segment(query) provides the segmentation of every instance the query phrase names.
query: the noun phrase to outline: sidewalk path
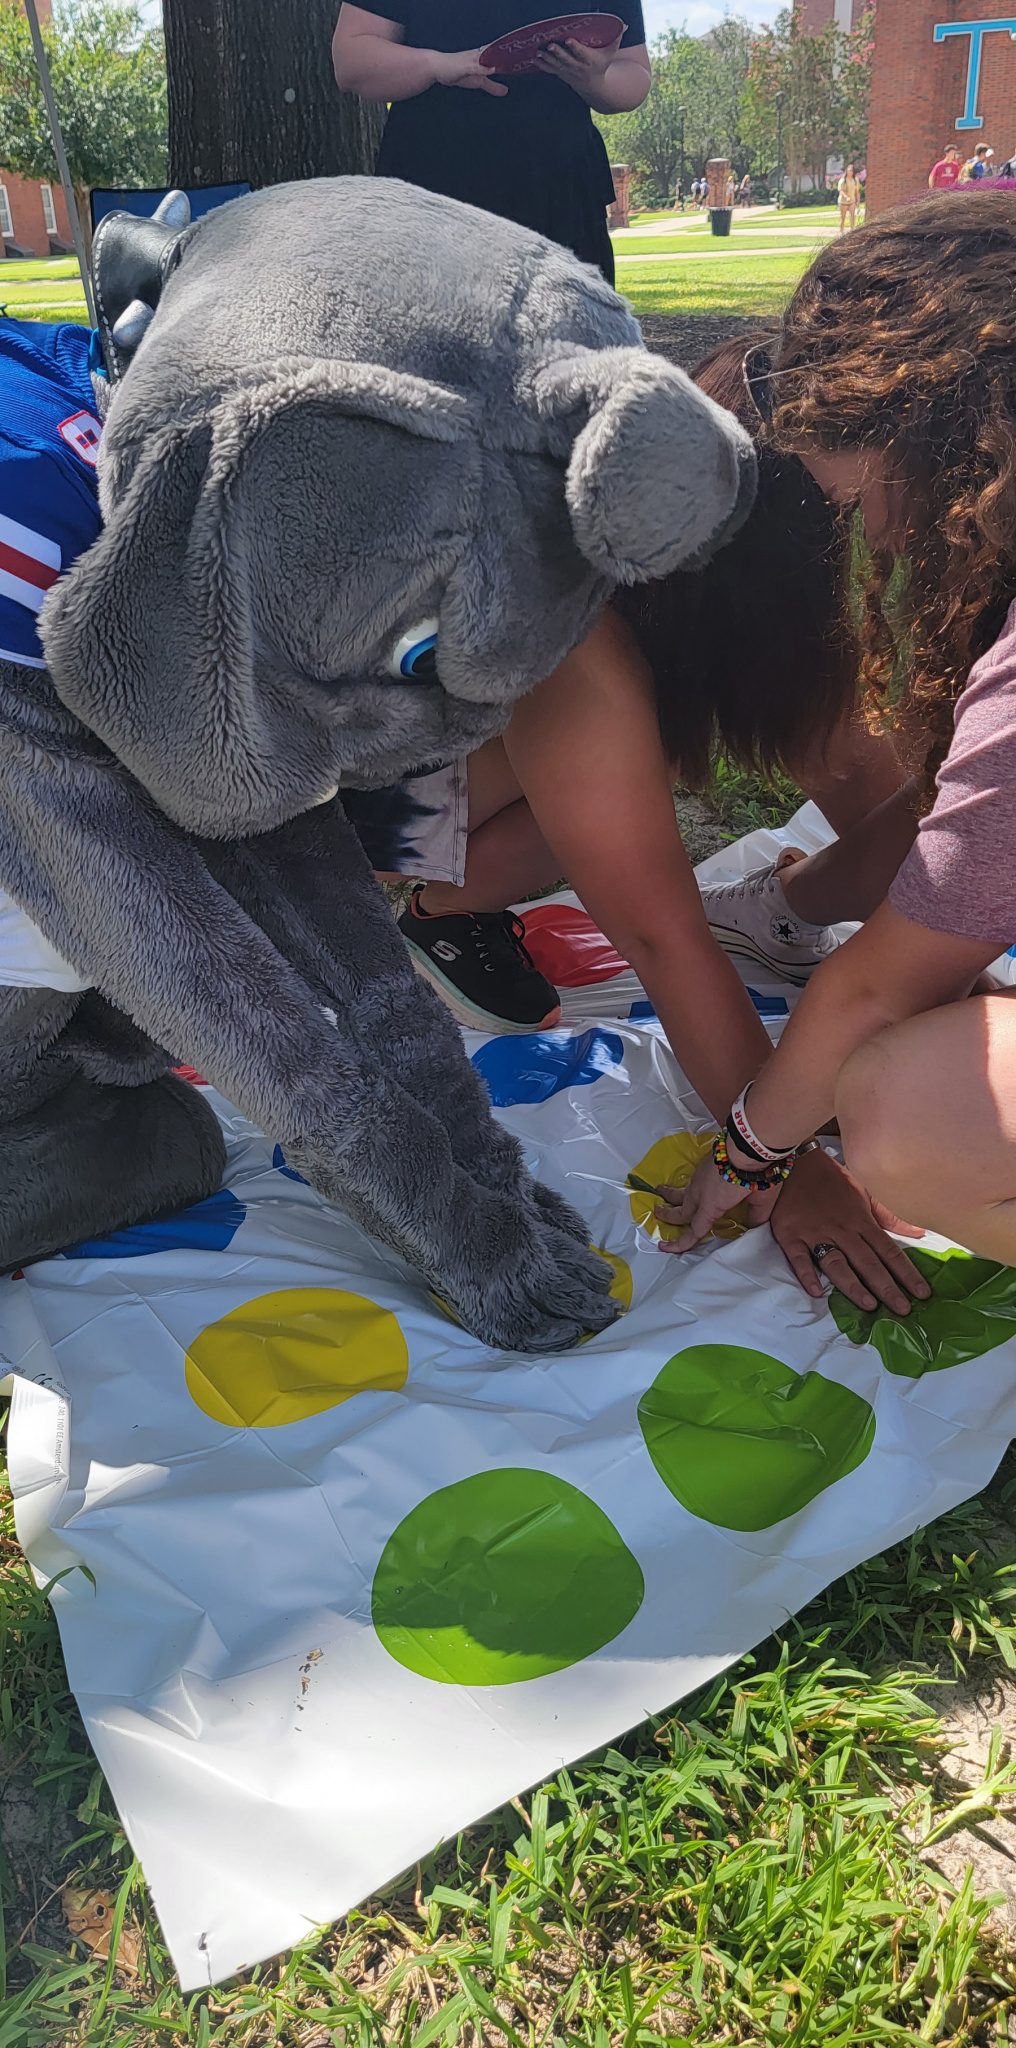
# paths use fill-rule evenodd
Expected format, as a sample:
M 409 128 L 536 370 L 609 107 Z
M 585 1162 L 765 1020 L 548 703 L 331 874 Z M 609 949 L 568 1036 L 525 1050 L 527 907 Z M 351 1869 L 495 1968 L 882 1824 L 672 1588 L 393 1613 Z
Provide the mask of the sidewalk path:
M 759 249 L 725 247 L 704 251 L 640 252 L 616 251 L 619 264 L 663 264 L 681 262 L 712 262 L 718 260 L 746 260 L 795 255 L 813 255 L 814 243 L 799 243 Z

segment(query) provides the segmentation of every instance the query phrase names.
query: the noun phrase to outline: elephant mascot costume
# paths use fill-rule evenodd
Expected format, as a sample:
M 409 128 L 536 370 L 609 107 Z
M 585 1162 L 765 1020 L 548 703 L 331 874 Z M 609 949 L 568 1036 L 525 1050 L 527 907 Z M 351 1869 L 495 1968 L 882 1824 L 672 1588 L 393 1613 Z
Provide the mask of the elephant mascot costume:
M 755 468 L 748 438 L 679 371 L 645 351 L 632 313 L 592 270 L 528 230 L 397 182 L 347 178 L 271 188 L 189 223 L 179 194 L 152 221 L 110 215 L 95 237 L 99 325 L 87 402 L 55 418 L 82 390 L 65 373 L 69 329 L 50 329 L 52 448 L 43 423 L 19 439 L 16 401 L 0 483 L 0 773 L 0 1272 L 197 1202 L 218 1188 L 225 1154 L 219 1125 L 202 1093 L 172 1069 L 188 1063 L 280 1145 L 292 1166 L 415 1269 L 482 1341 L 531 1353 L 562 1348 L 613 1320 L 608 1274 L 570 1207 L 527 1175 L 515 1140 L 497 1124 L 449 1013 L 417 975 L 343 807 L 343 789 L 368 791 L 461 758 L 506 727 L 514 704 L 584 638 L 615 585 L 661 575 L 719 545 L 751 508 Z M 58 506 L 35 516 L 33 495 L 97 487 L 94 536 L 73 561 Z M 23 329 L 0 321 L 0 380 L 27 376 Z

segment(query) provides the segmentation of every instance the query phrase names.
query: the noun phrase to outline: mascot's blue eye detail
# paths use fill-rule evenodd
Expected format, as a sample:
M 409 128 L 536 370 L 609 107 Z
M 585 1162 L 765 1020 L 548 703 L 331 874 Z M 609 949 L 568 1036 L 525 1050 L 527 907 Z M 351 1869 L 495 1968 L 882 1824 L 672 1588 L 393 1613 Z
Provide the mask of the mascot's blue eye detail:
M 437 675 L 437 652 L 438 622 L 435 618 L 418 622 L 399 638 L 389 659 L 389 673 L 396 678 L 418 680 L 435 680 Z

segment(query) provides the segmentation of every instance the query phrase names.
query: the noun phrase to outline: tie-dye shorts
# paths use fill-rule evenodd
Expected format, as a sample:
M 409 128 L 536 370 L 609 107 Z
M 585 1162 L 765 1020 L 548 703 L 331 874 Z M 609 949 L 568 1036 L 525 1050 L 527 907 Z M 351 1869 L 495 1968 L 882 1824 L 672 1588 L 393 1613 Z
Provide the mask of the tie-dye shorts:
M 463 760 L 380 790 L 364 791 L 344 788 L 340 793 L 342 805 L 374 869 L 382 873 L 397 873 L 421 880 L 440 881 L 462 886 L 464 880 L 468 826 L 467 763 Z

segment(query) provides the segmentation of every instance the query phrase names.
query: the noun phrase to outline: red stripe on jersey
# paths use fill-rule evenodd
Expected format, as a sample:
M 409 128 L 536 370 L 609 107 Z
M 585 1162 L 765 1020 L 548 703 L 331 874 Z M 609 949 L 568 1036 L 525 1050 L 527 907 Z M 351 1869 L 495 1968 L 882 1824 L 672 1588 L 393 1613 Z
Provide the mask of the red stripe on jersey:
M 0 540 L 0 568 L 24 582 L 41 590 L 48 590 L 58 579 L 60 571 L 32 557 L 28 556 Z

